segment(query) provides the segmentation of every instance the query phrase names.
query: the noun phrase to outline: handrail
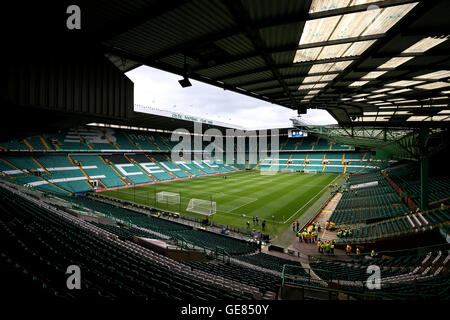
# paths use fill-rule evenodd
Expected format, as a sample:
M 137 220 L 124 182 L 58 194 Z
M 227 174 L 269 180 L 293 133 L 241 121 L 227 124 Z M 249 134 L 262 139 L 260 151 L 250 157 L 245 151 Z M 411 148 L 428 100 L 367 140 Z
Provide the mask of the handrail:
M 287 267 L 292 267 L 305 270 L 309 268 L 304 268 L 297 266 L 286 264 L 283 267 L 281 275 L 282 279 L 281 290 L 281 294 L 283 294 L 285 285 L 288 283 L 292 283 L 304 288 L 310 288 L 322 290 L 349 295 L 356 297 L 366 297 L 382 299 L 407 299 L 416 297 L 427 298 L 437 298 L 442 297 L 441 293 L 445 292 L 450 284 L 450 279 L 439 283 L 423 283 L 415 281 L 414 282 L 408 281 L 401 281 L 394 283 L 382 283 L 382 288 L 378 290 L 369 290 L 366 286 L 367 281 L 357 281 L 335 280 L 331 278 L 326 280 L 313 279 L 298 275 L 293 274 L 291 275 L 286 272 Z M 351 286 L 345 284 L 346 282 L 359 283 L 361 286 L 354 286 L 362 289 L 362 292 L 348 290 L 348 289 L 338 289 L 315 285 L 314 282 L 318 282 L 321 281 L 327 283 L 335 283 L 339 286 L 344 285 L 348 288 Z M 388 288 L 394 288 L 402 285 L 412 285 L 416 288 L 415 293 L 411 293 L 399 292 L 400 293 L 385 291 Z M 440 293 L 433 294 L 425 293 L 420 293 L 420 287 L 441 287 L 443 288 Z M 328 270 L 313 269 L 319 271 L 324 271 L 333 274 Z M 306 282 L 294 281 L 299 279 L 308 281 Z M 292 280 L 292 282 L 286 281 L 286 279 Z M 383 286 L 385 287 L 383 291 Z
M 397 255 L 398 253 L 410 251 L 425 251 L 429 250 L 429 251 L 440 250 L 450 250 L 450 244 L 448 243 L 443 243 L 441 244 L 431 245 L 429 246 L 419 247 L 407 249 L 391 251 L 383 251 L 377 252 L 377 256 L 381 256 L 384 255 L 389 256 L 391 255 L 397 257 L 407 257 L 412 256 L 414 255 Z M 344 257 L 349 256 L 346 254 L 335 254 L 331 256 L 329 257 Z M 308 259 L 309 257 L 313 258 L 324 257 L 323 255 L 315 254 L 313 255 L 308 255 Z M 361 257 L 370 255 L 370 253 L 361 253 Z

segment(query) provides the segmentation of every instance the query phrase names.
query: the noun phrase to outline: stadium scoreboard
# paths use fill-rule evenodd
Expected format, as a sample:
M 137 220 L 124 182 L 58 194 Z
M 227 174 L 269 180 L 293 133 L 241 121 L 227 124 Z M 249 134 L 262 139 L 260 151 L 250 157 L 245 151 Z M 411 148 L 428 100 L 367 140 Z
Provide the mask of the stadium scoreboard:
M 288 137 L 291 138 L 296 138 L 307 137 L 308 135 L 307 133 L 300 130 L 299 130 L 292 129 L 288 131 Z

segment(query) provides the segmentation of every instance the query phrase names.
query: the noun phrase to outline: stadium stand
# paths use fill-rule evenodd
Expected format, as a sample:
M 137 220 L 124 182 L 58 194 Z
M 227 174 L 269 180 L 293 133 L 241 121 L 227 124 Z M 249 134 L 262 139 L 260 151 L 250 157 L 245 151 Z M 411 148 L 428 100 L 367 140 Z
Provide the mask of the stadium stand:
M 103 313 L 107 310 L 137 313 L 134 308 L 125 308 L 121 298 L 135 302 L 169 299 L 185 303 L 194 300 L 213 302 L 225 300 L 449 300 L 450 222 L 450 169 L 448 165 L 450 60 L 449 55 L 449 1 L 399 0 L 377 1 L 292 0 L 280 1 L 209 0 L 157 1 L 92 1 L 82 7 L 81 31 L 78 5 L 12 2 L 3 18 L 4 61 L 1 86 L 2 124 L 0 132 L 0 264 L 2 268 L 2 303 L 8 307 L 10 296 L 21 308 L 36 312 L 31 303 L 39 297 L 86 302 L 115 301 L 114 308 L 93 308 Z M 177 89 L 164 90 L 158 85 L 143 86 L 147 95 L 138 96 L 139 81 L 132 76 L 147 66 L 160 70 L 150 70 L 153 83 L 165 80 L 153 71 L 167 71 L 184 79 L 169 84 L 199 87 L 197 81 L 217 88 L 216 94 L 204 94 L 211 101 L 199 102 L 196 90 L 177 88 L 195 95 L 178 99 Z M 82 268 L 82 290 L 68 290 L 67 265 Z M 224 97 L 223 92 L 249 97 L 265 104 L 258 106 Z M 370 288 L 368 270 L 380 269 L 380 288 Z M 330 308 L 327 315 L 363 317 L 359 312 Z M 192 139 L 190 145 L 182 147 L 173 137 L 180 129 Z M 297 303 L 292 309 L 298 318 L 305 315 Z M 280 129 L 278 115 L 290 123 Z M 55 306 L 52 299 L 51 307 L 38 306 L 48 314 Z M 157 315 L 157 303 L 146 311 Z M 288 108 L 289 115 L 272 106 Z M 275 113 L 267 117 L 266 106 Z
M 66 300 L 82 300 L 97 297 L 108 300 L 117 298 L 139 300 L 148 300 L 160 298 L 183 299 L 189 298 L 212 299 L 245 299 L 246 296 L 220 289 L 215 286 L 200 282 L 169 268 L 163 264 L 165 259 L 152 252 L 153 259 L 143 255 L 131 245 L 114 238 L 102 239 L 90 233 L 82 224 L 67 220 L 63 217 L 28 201 L 14 201 L 18 196 L 0 187 L 3 202 L 2 213 L 0 222 L 2 241 L 7 241 L 11 245 L 1 251 L 1 262 L 11 271 L 9 275 L 21 283 L 32 287 L 32 292 L 21 292 L 22 297 L 43 291 L 48 297 L 56 297 Z M 60 279 L 65 273 L 65 259 L 57 259 L 59 252 L 64 252 L 84 270 L 84 294 L 68 293 L 62 288 Z M 5 223 L 5 218 L 14 219 L 17 223 L 14 228 Z M 75 246 L 78 250 L 67 250 L 66 248 Z
M 387 175 L 409 198 L 413 200 L 416 205 L 419 205 L 420 193 L 420 186 L 419 168 L 414 165 L 403 165 L 403 166 L 392 168 L 387 171 Z M 429 185 L 428 185 L 430 193 L 429 198 L 429 202 L 434 205 L 442 203 L 450 204 L 450 179 L 447 177 L 430 176 L 429 181 Z

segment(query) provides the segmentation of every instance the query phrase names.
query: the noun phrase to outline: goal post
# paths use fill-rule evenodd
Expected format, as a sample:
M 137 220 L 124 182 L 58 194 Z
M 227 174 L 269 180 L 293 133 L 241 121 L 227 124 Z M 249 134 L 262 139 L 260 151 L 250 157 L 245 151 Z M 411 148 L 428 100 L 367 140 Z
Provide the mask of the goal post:
M 158 203 L 162 203 L 172 205 L 180 204 L 181 200 L 180 194 L 178 193 L 169 192 L 165 191 L 161 191 L 163 192 L 158 192 L 156 195 L 156 202 Z
M 186 211 L 205 215 L 212 215 L 216 213 L 216 202 L 205 200 L 193 198 L 189 201 Z
M 310 170 L 304 169 L 303 172 L 306 173 L 312 174 L 316 174 L 319 172 L 316 170 Z

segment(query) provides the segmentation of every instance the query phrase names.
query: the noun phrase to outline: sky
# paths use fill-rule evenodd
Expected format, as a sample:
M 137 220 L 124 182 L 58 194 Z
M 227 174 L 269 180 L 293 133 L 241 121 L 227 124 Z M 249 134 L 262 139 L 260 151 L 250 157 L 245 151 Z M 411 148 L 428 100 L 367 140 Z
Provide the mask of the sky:
M 292 127 L 292 123 L 289 119 L 297 116 L 297 111 L 260 100 L 190 79 L 192 87 L 182 88 L 178 82 L 183 77 L 146 66 L 142 66 L 125 73 L 134 83 L 134 103 L 208 119 L 237 125 L 249 130 Z M 319 125 L 337 123 L 327 111 L 311 109 L 301 118 L 309 123 Z

